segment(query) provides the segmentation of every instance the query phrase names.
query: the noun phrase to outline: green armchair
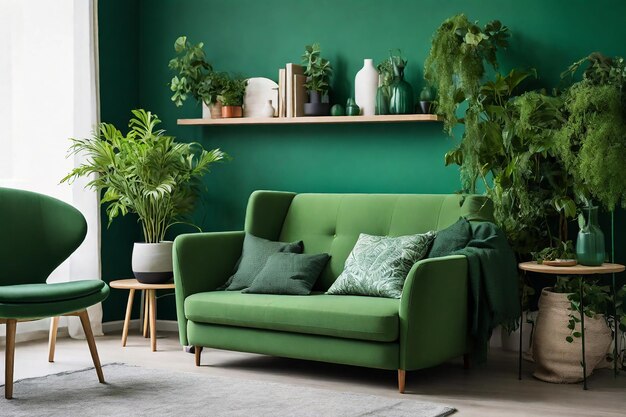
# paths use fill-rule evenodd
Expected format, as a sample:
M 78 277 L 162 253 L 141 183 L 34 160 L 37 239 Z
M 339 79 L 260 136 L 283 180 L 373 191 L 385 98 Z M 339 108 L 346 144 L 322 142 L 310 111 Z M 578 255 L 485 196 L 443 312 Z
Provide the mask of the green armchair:
M 0 188 L 0 324 L 6 324 L 5 381 L 5 398 L 11 399 L 13 395 L 13 376 L 16 326 L 18 322 L 54 317 L 51 326 L 55 327 L 59 316 L 78 315 L 84 330 L 99 381 L 105 383 L 86 308 L 104 300 L 109 295 L 109 288 L 104 282 L 97 280 L 88 280 L 49 284 L 45 283 L 50 273 L 71 255 L 81 243 L 86 235 L 87 225 L 81 213 L 70 205 L 45 195 L 14 189 Z M 53 345 L 52 343 L 49 360 L 53 360 Z

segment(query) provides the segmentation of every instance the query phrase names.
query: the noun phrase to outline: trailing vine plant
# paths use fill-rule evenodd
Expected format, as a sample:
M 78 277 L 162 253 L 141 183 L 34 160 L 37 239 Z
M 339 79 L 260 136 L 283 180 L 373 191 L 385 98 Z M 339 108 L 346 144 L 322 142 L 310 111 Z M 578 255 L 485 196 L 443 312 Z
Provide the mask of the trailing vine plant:
M 481 29 L 477 24 L 470 22 L 464 14 L 459 14 L 444 21 L 434 35 L 430 52 L 425 62 L 424 77 L 438 90 L 439 98 L 437 105 L 438 111 L 444 118 L 444 125 L 449 134 L 457 122 L 456 111 L 459 104 L 464 100 L 477 101 L 481 82 L 485 72 L 485 62 L 489 63 L 495 70 L 499 67 L 496 57 L 496 51 L 507 46 L 509 37 L 508 28 L 496 20 L 489 23 Z

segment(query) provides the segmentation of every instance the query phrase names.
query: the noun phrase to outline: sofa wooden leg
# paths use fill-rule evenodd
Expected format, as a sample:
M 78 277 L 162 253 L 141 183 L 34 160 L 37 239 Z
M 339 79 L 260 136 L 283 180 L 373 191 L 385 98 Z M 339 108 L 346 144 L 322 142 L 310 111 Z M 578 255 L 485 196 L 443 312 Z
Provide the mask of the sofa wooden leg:
M 471 368 L 471 362 L 469 354 L 464 354 L 463 357 L 463 366 L 465 370 L 467 370 Z
M 195 365 L 199 367 L 201 362 L 201 355 L 203 348 L 204 347 L 198 346 L 197 345 L 195 346 L 194 347 L 195 361 Z
M 405 390 L 405 385 L 406 371 L 401 369 L 398 369 L 398 388 L 399 392 L 403 394 Z
M 12 399 L 13 395 L 14 362 L 16 328 L 17 320 L 14 319 L 6 320 L 6 339 L 5 362 L 5 399 Z

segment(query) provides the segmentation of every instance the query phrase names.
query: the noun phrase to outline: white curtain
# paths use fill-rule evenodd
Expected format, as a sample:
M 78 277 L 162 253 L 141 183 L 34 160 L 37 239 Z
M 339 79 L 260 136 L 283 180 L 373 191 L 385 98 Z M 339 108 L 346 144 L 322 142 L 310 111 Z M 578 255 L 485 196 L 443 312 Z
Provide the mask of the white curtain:
M 0 124 L 5 132 L 0 137 L 0 186 L 25 189 L 49 195 L 70 203 L 82 212 L 88 222 L 88 233 L 86 239 L 76 252 L 53 272 L 48 283 L 84 279 L 101 279 L 100 266 L 100 223 L 98 194 L 83 187 L 88 180 L 76 181 L 72 186 L 58 183 L 80 161 L 80 157 L 67 158 L 68 138 L 89 136 L 98 122 L 97 33 L 97 0 L 0 0 Z M 94 334 L 102 334 L 102 308 L 99 304 L 89 309 Z M 18 325 L 20 332 L 47 329 L 49 320 Z M 78 319 L 73 317 L 67 322 L 72 337 L 82 337 L 82 331 Z

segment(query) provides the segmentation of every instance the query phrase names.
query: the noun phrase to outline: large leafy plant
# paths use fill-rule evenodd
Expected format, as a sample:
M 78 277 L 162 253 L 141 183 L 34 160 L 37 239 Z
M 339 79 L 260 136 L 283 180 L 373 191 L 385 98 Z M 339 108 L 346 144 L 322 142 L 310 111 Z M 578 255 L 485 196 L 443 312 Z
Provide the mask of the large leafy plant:
M 156 115 L 144 110 L 134 110 L 126 136 L 112 124 L 102 122 L 92 137 L 81 139 L 71 139 L 70 154 L 81 153 L 85 158 L 85 162 L 71 171 L 62 181 L 71 181 L 78 177 L 95 175 L 88 185 L 103 193 L 101 203 L 108 203 L 106 211 L 110 223 L 118 216 L 136 212 L 142 227 L 146 243 L 157 243 L 164 240 L 166 231 L 172 224 L 184 221 L 193 208 L 201 186 L 201 179 L 209 170 L 210 165 L 226 158 L 226 154 L 218 149 L 207 151 L 198 143 L 180 143 L 156 126 L 161 122 Z
M 333 70 L 330 62 L 326 59 L 321 57 L 321 48 L 318 42 L 305 47 L 305 51 L 302 57 L 302 63 L 304 67 L 304 73 L 307 77 L 307 81 L 305 83 L 305 88 L 309 91 L 315 91 L 323 95 L 327 94 L 330 88 L 330 78 L 332 75 Z

